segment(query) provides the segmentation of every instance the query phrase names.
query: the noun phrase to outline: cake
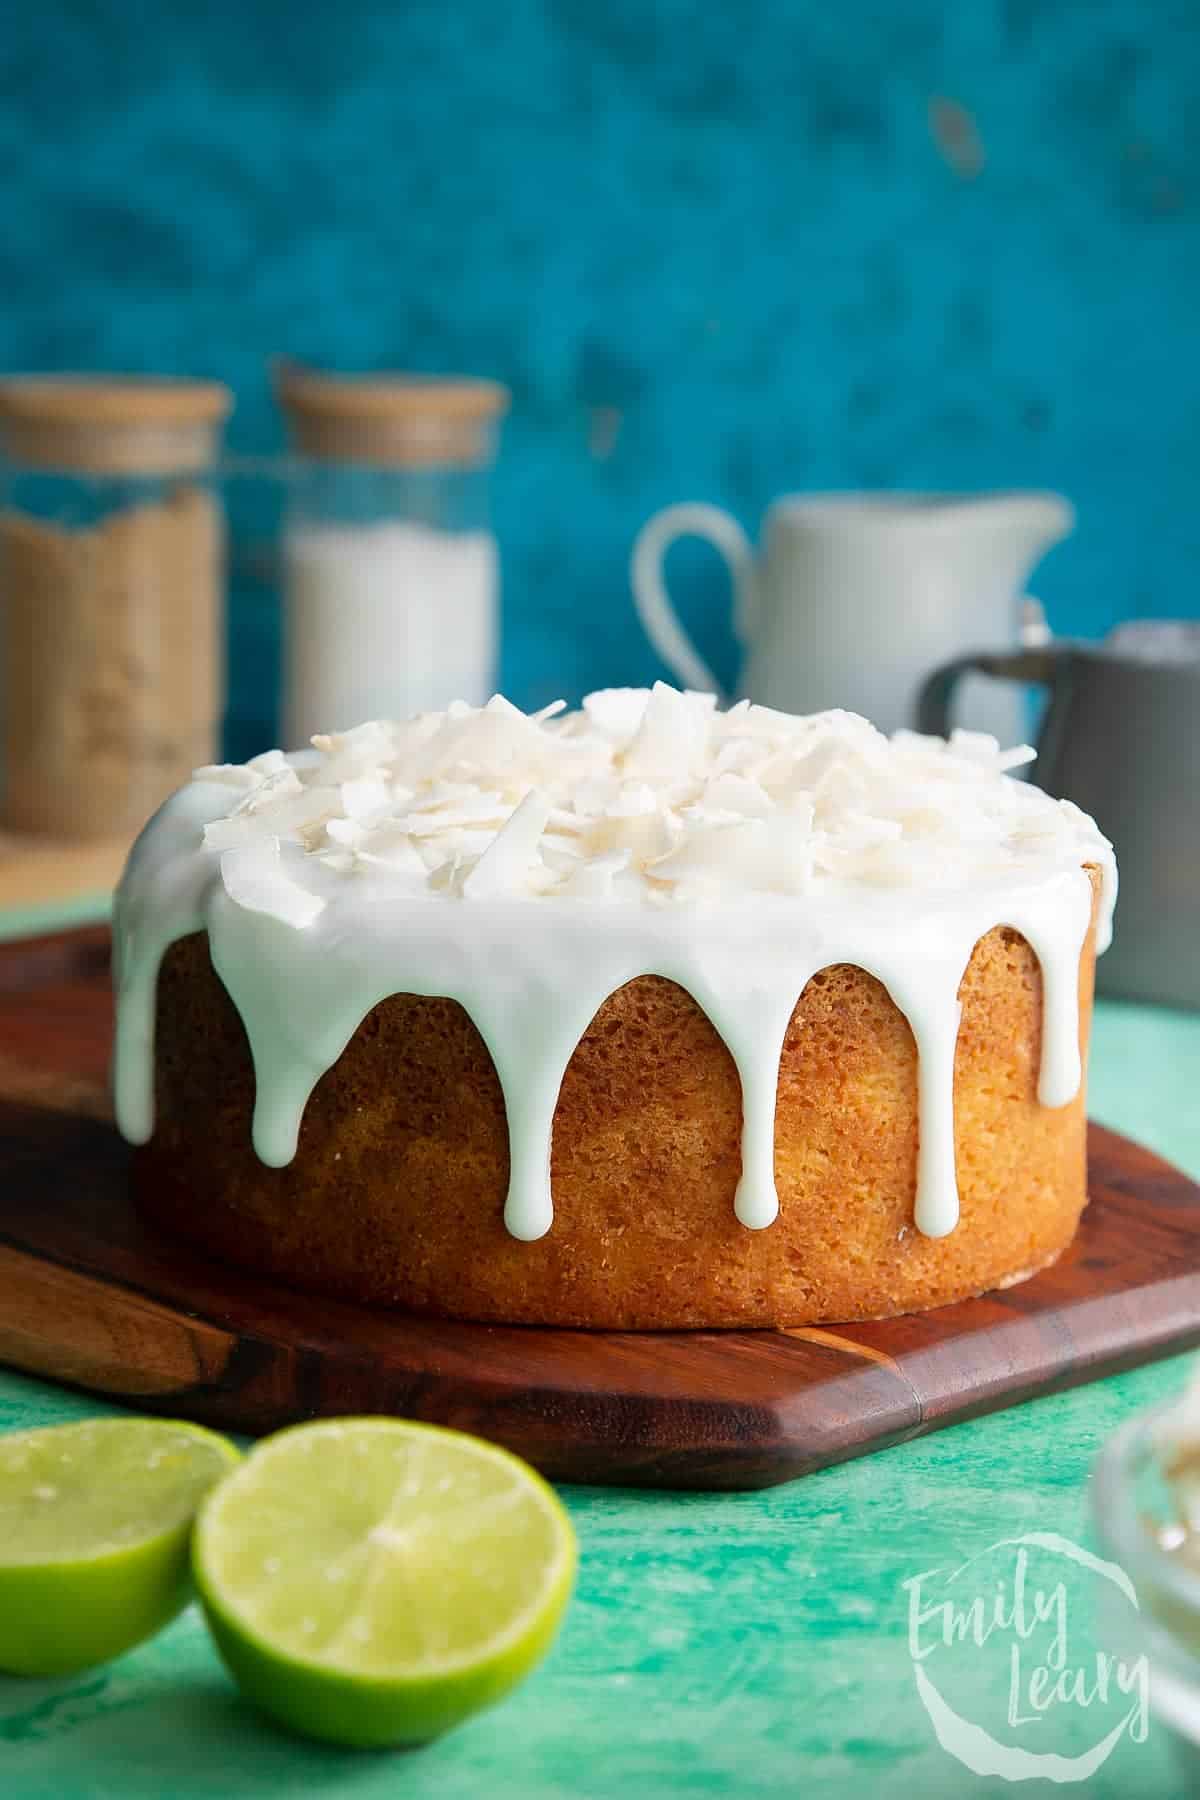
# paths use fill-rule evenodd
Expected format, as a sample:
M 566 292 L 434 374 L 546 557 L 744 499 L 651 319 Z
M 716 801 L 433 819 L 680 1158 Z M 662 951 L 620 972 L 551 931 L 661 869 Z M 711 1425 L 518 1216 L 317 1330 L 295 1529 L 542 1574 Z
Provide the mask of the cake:
M 502 699 L 314 738 L 312 751 L 204 768 L 155 815 L 133 850 L 114 908 L 117 1015 L 114 1085 L 119 1128 L 133 1144 L 137 1200 L 149 1220 L 233 1264 L 329 1295 L 463 1319 L 608 1328 L 795 1326 L 922 1310 L 1024 1279 L 1070 1244 L 1086 1199 L 1084 1079 L 1095 951 L 1107 943 L 1116 883 L 1112 850 L 1089 817 L 1010 773 L 1033 756 L 979 734 L 885 736 L 843 711 L 802 718 L 660 686 L 593 693 L 574 714 L 557 705 L 527 716 Z

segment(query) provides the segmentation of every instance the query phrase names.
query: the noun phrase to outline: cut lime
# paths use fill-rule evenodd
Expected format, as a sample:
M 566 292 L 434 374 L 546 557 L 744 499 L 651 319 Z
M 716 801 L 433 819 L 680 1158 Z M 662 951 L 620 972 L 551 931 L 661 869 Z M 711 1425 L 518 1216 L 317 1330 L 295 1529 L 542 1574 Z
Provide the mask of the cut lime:
M 169 1421 L 122 1417 L 0 1435 L 0 1669 L 20 1675 L 66 1675 L 110 1659 L 152 1634 L 177 1614 L 190 1598 L 188 1547 L 192 1522 L 202 1497 L 239 1458 L 230 1442 L 196 1426 Z
M 569 1596 L 577 1553 L 571 1523 L 552 1489 L 522 1461 L 495 1446 L 451 1430 L 384 1418 L 354 1418 L 295 1426 L 260 1443 L 202 1507 L 193 1540 L 195 1580 L 220 1652 L 247 1696 L 284 1726 L 335 1742 L 363 1747 L 427 1741 L 508 1692 L 549 1648 Z

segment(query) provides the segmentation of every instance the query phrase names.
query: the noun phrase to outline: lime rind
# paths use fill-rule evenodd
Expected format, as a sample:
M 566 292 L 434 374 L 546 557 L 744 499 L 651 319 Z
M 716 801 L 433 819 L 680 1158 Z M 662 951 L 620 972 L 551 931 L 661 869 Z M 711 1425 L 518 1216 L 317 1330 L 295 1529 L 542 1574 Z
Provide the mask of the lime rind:
M 341 1675 L 330 1669 L 283 1657 L 251 1638 L 201 1588 L 201 1598 L 212 1635 L 227 1667 L 245 1696 L 278 1723 L 297 1734 L 355 1748 L 369 1749 L 429 1742 L 505 1696 L 525 1678 L 544 1657 L 556 1635 L 571 1587 L 567 1578 L 560 1597 L 548 1604 L 544 1618 L 507 1654 L 498 1652 L 473 1668 L 460 1671 L 449 1683 L 445 1678 L 387 1680 Z

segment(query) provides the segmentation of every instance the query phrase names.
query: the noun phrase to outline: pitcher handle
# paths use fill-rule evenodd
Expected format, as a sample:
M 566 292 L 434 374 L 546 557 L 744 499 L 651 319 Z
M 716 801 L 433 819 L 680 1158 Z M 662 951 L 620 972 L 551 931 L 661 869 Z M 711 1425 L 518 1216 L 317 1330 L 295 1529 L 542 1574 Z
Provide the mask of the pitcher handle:
M 1047 645 L 997 653 L 973 652 L 939 667 L 927 678 L 920 691 L 917 703 L 917 730 L 924 734 L 945 737 L 949 734 L 951 708 L 958 683 L 968 674 L 982 674 L 990 677 L 1053 687 L 1065 665 L 1059 647 Z
M 716 678 L 685 631 L 670 600 L 663 577 L 663 561 L 670 544 L 679 536 L 703 537 L 721 553 L 729 568 L 733 589 L 733 629 L 739 643 L 747 645 L 753 626 L 755 568 L 753 547 L 741 526 L 720 507 L 699 503 L 683 503 L 667 507 L 648 520 L 636 537 L 631 557 L 631 581 L 635 605 L 646 635 L 665 663 L 687 688 L 716 692 L 723 702 L 726 698 Z

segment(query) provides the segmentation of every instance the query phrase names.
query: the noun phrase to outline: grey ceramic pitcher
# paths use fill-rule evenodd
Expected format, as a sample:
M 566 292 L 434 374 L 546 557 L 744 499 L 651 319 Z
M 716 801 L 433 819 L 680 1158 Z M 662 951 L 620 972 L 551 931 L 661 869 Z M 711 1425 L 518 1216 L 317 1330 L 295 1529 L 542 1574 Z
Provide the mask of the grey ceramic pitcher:
M 1120 875 L 1120 896 L 1113 947 L 1098 965 L 1098 985 L 1106 992 L 1200 1009 L 1200 656 L 1154 661 L 1110 646 L 1063 643 L 1013 653 L 968 655 L 937 670 L 923 686 L 918 709 L 920 731 L 946 735 L 954 687 L 969 672 L 1045 686 L 1050 692 L 1032 777 L 1050 794 L 1069 799 L 1094 816 L 1115 847 Z

